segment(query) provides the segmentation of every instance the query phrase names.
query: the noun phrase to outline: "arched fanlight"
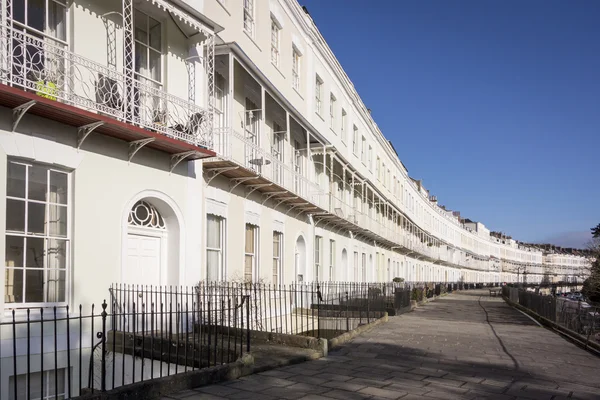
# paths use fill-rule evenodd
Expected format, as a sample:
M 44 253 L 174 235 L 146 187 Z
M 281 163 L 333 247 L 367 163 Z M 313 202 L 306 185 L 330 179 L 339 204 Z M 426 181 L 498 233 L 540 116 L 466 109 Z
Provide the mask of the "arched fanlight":
M 136 202 L 130 211 L 128 219 L 129 225 L 163 230 L 166 230 L 166 225 L 164 219 L 155 207 L 146 201 L 141 200 Z

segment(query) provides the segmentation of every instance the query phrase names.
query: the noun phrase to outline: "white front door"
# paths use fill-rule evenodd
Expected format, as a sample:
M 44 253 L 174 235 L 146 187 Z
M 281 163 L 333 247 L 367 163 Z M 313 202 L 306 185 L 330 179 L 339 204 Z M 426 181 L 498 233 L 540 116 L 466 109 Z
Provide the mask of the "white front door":
M 160 285 L 161 237 L 147 236 L 129 233 L 128 236 L 127 266 L 124 278 L 124 283 L 139 285 Z

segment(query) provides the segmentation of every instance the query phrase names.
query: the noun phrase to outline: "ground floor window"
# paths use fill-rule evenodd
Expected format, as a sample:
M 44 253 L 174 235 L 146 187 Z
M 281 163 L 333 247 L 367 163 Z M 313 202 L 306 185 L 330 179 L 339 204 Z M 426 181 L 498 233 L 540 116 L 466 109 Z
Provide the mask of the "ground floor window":
M 277 231 L 273 231 L 273 272 L 272 283 L 276 285 L 282 283 L 282 270 L 283 240 L 283 234 Z
M 250 224 L 246 224 L 245 233 L 245 255 L 244 274 L 244 278 L 245 282 L 252 282 L 257 275 L 258 241 L 258 227 L 254 225 Z
M 30 381 L 28 385 L 27 374 L 21 374 L 16 376 L 16 390 L 17 396 L 15 399 L 15 376 L 10 376 L 9 387 L 9 399 L 14 400 L 24 400 L 28 399 L 35 400 L 61 400 L 67 398 L 65 388 L 65 379 L 66 373 L 64 368 L 62 369 L 45 371 L 41 372 L 34 372 L 30 373 Z
M 221 217 L 211 214 L 207 214 L 207 227 L 206 246 L 207 252 L 206 257 L 207 273 L 206 277 L 207 281 L 219 281 L 225 279 L 224 263 L 225 223 L 225 219 Z
M 69 252 L 69 174 L 43 165 L 9 160 L 7 167 L 6 225 L 5 246 L 5 303 L 52 303 L 65 302 L 66 298 Z
M 335 240 L 330 240 L 329 265 L 329 280 L 334 282 L 335 278 L 335 265 L 336 257 L 335 253 L 336 249 L 336 245 Z
M 322 278 L 320 274 L 322 273 L 321 270 L 322 261 L 321 257 L 322 241 L 322 237 L 320 236 L 315 236 L 314 249 L 315 274 L 315 281 L 320 281 L 318 280 Z

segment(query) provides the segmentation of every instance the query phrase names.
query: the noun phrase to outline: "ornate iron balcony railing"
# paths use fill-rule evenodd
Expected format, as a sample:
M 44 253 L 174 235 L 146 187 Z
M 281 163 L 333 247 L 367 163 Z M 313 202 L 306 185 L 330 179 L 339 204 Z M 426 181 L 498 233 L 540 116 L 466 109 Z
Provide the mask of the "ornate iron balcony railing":
M 110 117 L 181 141 L 211 149 L 213 141 L 210 125 L 211 121 L 209 111 L 189 101 L 167 93 L 162 86 L 131 73 L 134 78 L 122 72 L 90 60 L 68 50 L 64 44 L 45 38 L 32 35 L 8 26 L 1 26 L 0 69 L 0 79 L 2 83 L 34 93 L 47 99 L 53 100 Z

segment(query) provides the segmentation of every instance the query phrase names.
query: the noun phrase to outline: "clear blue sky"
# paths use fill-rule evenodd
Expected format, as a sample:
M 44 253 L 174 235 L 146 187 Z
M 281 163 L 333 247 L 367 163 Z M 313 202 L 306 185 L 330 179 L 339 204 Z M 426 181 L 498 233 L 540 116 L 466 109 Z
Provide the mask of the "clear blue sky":
M 579 236 L 600 221 L 600 1 L 514 0 L 501 1 L 393 0 L 298 0 L 305 5 L 386 137 L 391 140 L 412 177 L 424 180 L 425 187 L 445 205 L 471 219 L 483 222 L 491 229 L 505 232 L 520 240 L 538 241 L 557 236 Z

